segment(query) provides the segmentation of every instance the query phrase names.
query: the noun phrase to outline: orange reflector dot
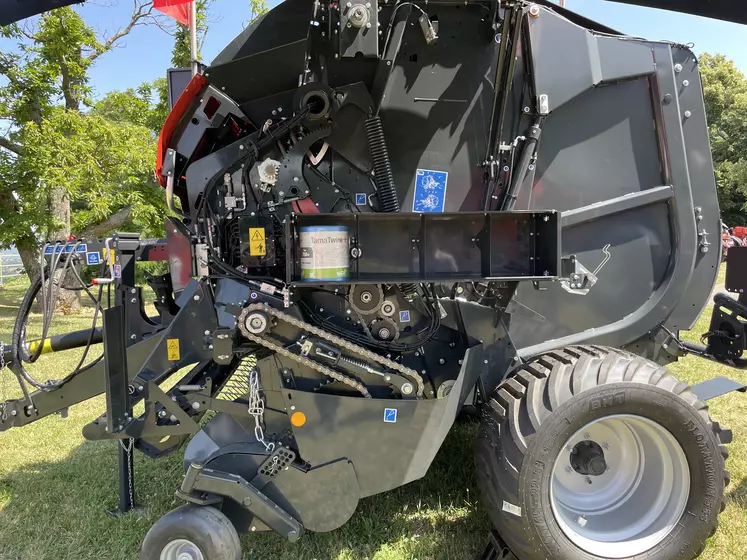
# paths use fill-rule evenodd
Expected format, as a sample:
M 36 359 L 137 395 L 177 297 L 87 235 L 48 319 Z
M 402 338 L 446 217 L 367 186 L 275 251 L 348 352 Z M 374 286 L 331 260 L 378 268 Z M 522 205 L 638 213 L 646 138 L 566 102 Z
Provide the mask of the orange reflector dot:
M 301 427 L 305 424 L 307 420 L 306 415 L 302 412 L 296 411 L 291 416 L 291 424 L 295 427 Z

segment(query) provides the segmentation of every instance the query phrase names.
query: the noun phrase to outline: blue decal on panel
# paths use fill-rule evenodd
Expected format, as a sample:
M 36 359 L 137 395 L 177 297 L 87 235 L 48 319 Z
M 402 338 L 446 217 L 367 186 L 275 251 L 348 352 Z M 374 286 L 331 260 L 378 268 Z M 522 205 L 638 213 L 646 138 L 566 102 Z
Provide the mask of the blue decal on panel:
M 56 245 L 55 248 L 55 253 L 61 253 L 63 250 L 63 246 L 61 245 Z
M 410 311 L 408 310 L 403 310 L 399 312 L 399 318 L 400 322 L 405 323 L 410 322 Z
M 415 190 L 413 200 L 413 212 L 443 212 L 445 208 L 445 203 L 448 173 L 443 171 L 435 171 L 431 170 L 417 169 L 416 176 Z
M 83 243 L 83 244 L 78 245 L 75 251 L 78 253 L 86 253 L 87 251 L 87 244 Z
M 45 254 L 53 254 L 54 252 L 54 246 L 47 246 L 45 249 Z
M 355 204 L 359 206 L 363 205 L 367 205 L 367 197 L 366 193 L 356 193 L 355 196 Z
M 116 278 L 121 278 L 121 265 L 114 265 L 113 270 L 115 279 Z
M 87 253 L 87 264 L 90 265 L 96 265 L 100 264 L 100 257 L 98 252 L 89 252 L 91 253 Z
M 384 411 L 384 422 L 387 423 L 396 423 L 397 419 L 397 409 L 385 408 Z

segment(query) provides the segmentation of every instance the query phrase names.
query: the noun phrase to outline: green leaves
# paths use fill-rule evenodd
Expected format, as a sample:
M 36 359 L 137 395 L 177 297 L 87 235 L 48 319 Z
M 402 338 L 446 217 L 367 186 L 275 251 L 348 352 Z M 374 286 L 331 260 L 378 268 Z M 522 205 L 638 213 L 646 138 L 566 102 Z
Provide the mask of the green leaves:
M 726 56 L 705 54 L 700 58 L 700 66 L 704 89 L 704 94 L 712 151 L 718 186 L 719 199 L 723 218 L 729 226 L 747 224 L 747 196 L 747 79 Z

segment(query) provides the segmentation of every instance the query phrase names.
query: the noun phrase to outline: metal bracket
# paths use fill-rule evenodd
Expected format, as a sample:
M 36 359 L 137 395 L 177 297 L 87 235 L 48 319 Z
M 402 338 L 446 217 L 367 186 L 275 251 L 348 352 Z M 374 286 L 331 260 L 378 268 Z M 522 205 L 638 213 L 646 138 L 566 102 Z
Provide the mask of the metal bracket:
M 238 475 L 221 471 L 206 468 L 199 464 L 193 463 L 189 466 L 177 495 L 192 502 L 194 493 L 203 493 L 213 495 L 229 497 L 239 504 L 273 530 L 279 534 L 284 536 L 291 542 L 296 542 L 303 533 L 303 525 L 266 496 L 255 486 Z
M 575 255 L 571 255 L 568 259 L 564 259 L 563 267 L 569 266 L 570 270 L 567 280 L 561 280 L 561 286 L 569 293 L 576 295 L 586 295 L 589 291 L 596 283 L 598 279 L 598 275 L 610 259 L 611 255 L 609 251 L 610 243 L 603 247 L 604 258 L 592 273 L 579 262 Z

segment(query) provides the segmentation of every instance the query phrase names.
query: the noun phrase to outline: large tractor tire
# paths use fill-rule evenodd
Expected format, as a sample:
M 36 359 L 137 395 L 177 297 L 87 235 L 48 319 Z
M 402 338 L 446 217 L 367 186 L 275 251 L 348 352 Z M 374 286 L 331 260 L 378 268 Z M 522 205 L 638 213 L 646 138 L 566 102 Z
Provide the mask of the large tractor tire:
M 675 379 L 668 370 L 639 356 L 613 349 L 594 346 L 576 346 L 543 354 L 522 365 L 499 387 L 483 411 L 476 452 L 478 483 L 492 522 L 514 556 L 520 560 L 620 559 L 685 560 L 697 557 L 716 530 L 729 474 L 724 468 L 730 434 L 710 419 L 707 404 L 698 400 L 688 385 Z

